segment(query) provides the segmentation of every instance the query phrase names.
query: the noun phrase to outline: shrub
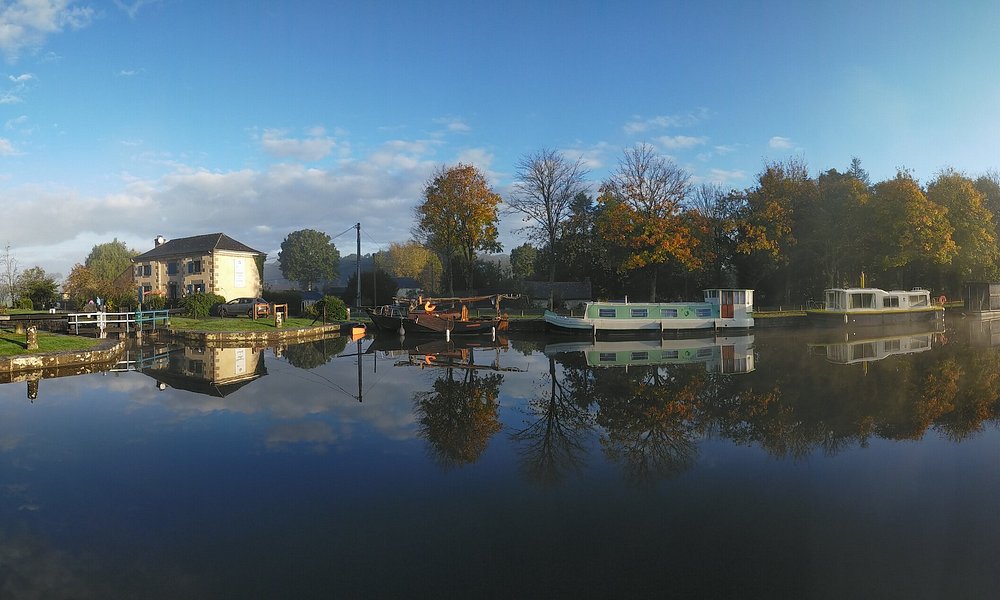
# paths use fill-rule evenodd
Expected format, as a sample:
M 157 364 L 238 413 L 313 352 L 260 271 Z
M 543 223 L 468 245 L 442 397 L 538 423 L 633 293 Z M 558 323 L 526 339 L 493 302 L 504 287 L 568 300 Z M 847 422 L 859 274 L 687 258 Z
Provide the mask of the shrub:
M 26 310 L 33 310 L 34 307 L 31 298 L 26 296 L 21 296 L 18 300 L 15 307 L 19 309 Z
M 160 310 L 166 307 L 167 302 L 165 296 L 157 294 L 153 295 L 146 295 L 144 299 L 143 306 L 143 310 Z
M 216 304 L 225 303 L 226 299 L 218 294 L 210 293 L 201 293 L 187 296 L 181 301 L 182 306 L 185 310 L 185 315 L 191 318 L 203 318 L 208 316 L 212 306 Z
M 332 320 L 345 320 L 347 317 L 347 308 L 345 302 L 339 297 L 326 295 L 321 302 L 323 304 L 318 306 L 318 309 L 321 313 L 323 309 L 323 305 L 325 305 L 327 319 Z

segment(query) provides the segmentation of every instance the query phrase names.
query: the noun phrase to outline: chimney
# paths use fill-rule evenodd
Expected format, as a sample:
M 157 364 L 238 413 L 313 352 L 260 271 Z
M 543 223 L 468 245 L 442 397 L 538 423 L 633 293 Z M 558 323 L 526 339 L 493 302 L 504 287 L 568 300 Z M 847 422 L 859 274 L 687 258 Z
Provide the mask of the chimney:
M 158 235 L 154 240 L 155 246 L 153 247 L 158 247 L 165 243 L 167 240 L 162 235 Z

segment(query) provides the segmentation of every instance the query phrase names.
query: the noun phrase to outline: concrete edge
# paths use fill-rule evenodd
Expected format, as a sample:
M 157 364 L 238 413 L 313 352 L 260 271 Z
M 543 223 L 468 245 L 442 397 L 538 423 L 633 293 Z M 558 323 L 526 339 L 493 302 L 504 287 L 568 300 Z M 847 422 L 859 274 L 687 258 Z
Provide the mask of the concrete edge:
M 9 375 L 22 371 L 34 371 L 48 369 L 57 369 L 102 363 L 111 363 L 117 361 L 123 352 L 126 344 L 125 339 L 107 339 L 100 341 L 93 347 L 86 350 L 70 351 L 56 351 L 40 353 L 16 355 L 8 357 L 0 357 L 0 375 Z
M 300 341 L 322 337 L 332 333 L 343 333 L 344 324 L 328 324 L 312 327 L 266 331 L 227 331 L 223 332 L 192 330 L 183 330 L 167 328 L 164 333 L 171 337 L 199 343 L 212 344 L 231 344 L 235 343 L 252 344 L 279 342 Z

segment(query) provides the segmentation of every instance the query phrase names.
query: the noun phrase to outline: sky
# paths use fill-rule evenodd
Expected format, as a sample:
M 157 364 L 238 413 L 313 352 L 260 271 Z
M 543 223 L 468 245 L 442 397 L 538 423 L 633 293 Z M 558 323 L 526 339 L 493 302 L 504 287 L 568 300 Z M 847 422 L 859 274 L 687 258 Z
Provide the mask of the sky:
M 502 197 L 507 197 L 520 159 L 547 148 L 586 165 L 593 190 L 615 169 L 625 149 L 646 143 L 690 173 L 692 183 L 714 182 L 727 188 L 749 188 L 768 162 L 799 159 L 815 174 L 833 168 L 844 171 L 856 156 L 875 181 L 891 178 L 902 167 L 925 183 L 946 167 L 975 176 L 1000 167 L 1000 2 L 838 1 L 438 1 L 0 0 L 0 248 L 9 246 L 21 269 L 37 265 L 63 277 L 98 244 L 117 239 L 144 253 L 158 234 L 170 239 L 220 231 L 276 259 L 283 238 L 305 227 L 326 232 L 345 256 L 356 250 L 354 224 L 360 222 L 365 255 L 409 239 L 424 187 L 437 168 L 463 163 L 476 165 Z M 518 215 L 502 213 L 500 238 L 506 252 L 526 241 Z

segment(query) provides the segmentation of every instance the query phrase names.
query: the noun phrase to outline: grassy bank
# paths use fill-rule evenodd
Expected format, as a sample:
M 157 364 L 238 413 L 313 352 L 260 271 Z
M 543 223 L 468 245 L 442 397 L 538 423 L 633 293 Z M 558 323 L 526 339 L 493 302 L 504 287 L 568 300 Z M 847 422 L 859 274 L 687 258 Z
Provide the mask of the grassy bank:
M 27 351 L 26 347 L 25 334 L 16 334 L 8 330 L 0 330 L 0 356 L 9 356 L 25 354 L 33 354 L 57 351 L 78 351 L 90 349 L 100 341 L 92 338 L 54 334 L 47 332 L 38 332 L 38 350 Z

